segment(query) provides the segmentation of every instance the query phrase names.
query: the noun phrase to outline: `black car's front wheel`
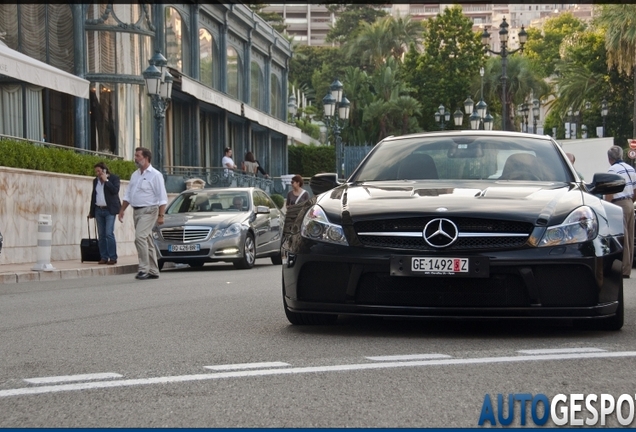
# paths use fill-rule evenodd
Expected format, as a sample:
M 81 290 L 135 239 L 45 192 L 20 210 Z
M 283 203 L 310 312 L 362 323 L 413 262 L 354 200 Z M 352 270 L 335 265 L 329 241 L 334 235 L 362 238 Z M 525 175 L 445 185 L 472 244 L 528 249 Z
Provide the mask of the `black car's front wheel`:
M 621 330 L 624 324 L 624 309 L 623 288 L 622 283 L 619 289 L 618 306 L 616 314 L 612 317 L 594 320 L 585 320 L 577 323 L 579 328 L 586 330 L 616 331 Z
M 245 238 L 243 246 L 243 257 L 238 260 L 233 262 L 234 267 L 238 269 L 249 269 L 253 267 L 255 262 L 256 250 L 254 239 L 252 234 L 248 233 Z
M 282 296 L 285 315 L 290 323 L 294 325 L 328 325 L 336 322 L 338 315 L 332 314 L 301 313 L 294 312 L 290 310 L 285 299 L 285 291 L 283 286 Z

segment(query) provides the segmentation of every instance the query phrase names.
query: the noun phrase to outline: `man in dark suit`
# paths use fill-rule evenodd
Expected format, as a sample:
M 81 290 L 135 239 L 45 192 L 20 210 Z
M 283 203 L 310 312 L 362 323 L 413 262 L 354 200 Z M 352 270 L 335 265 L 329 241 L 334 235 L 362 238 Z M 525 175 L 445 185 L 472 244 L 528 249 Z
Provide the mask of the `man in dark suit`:
M 97 263 L 113 265 L 117 263 L 117 257 L 116 242 L 114 234 L 115 219 L 121 208 L 121 202 L 119 197 L 120 183 L 119 177 L 109 172 L 108 168 L 102 161 L 94 165 L 96 177 L 93 182 L 93 187 L 90 206 L 89 218 L 95 218 L 98 231 L 98 243 L 101 260 Z

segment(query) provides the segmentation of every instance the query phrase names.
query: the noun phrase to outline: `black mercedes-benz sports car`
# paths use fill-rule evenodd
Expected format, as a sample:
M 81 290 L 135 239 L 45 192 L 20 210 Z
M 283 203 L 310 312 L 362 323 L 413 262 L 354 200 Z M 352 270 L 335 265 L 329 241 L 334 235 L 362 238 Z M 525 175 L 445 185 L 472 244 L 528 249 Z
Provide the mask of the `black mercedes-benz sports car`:
M 323 324 L 333 322 L 339 314 L 397 317 L 484 319 L 569 319 L 586 327 L 618 331 L 623 325 L 623 281 L 621 271 L 623 235 L 622 208 L 600 199 L 597 195 L 619 193 L 626 183 L 620 176 L 599 172 L 588 185 L 581 180 L 556 141 L 547 136 L 508 132 L 482 131 L 457 131 L 390 137 L 379 142 L 344 183 L 338 184 L 335 174 L 318 174 L 309 182 L 316 197 L 288 210 L 283 241 L 283 300 L 286 316 L 292 324 Z

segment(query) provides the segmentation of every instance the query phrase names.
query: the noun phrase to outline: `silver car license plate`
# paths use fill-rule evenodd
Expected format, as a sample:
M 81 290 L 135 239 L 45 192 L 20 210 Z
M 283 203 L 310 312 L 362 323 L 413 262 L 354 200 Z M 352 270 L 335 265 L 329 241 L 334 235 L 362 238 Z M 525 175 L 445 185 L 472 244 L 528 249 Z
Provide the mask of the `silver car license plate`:
M 189 245 L 169 245 L 167 249 L 171 252 L 190 252 L 199 251 L 200 249 L 200 244 L 193 244 Z

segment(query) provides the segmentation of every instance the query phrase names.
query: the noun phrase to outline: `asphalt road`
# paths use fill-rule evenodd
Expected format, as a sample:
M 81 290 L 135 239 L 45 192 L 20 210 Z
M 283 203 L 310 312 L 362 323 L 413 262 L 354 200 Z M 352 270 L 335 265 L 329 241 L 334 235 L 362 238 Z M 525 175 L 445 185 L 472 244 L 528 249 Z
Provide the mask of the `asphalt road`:
M 626 324 L 622 331 L 613 333 L 576 330 L 568 324 L 397 321 L 363 318 L 341 318 L 335 325 L 322 327 L 291 327 L 282 311 L 280 269 L 261 259 L 253 270 L 236 270 L 225 264 L 207 265 L 200 269 L 165 270 L 157 281 L 136 281 L 132 275 L 0 285 L 0 427 L 466 427 L 477 427 L 486 395 L 491 398 L 497 420 L 497 394 L 544 394 L 551 399 L 558 394 L 610 394 L 615 397 L 636 392 L 635 366 L 636 362 L 636 279 L 625 280 Z M 516 404 L 513 425 L 520 425 L 521 412 Z M 618 426 L 616 415 L 607 417 L 607 426 Z

